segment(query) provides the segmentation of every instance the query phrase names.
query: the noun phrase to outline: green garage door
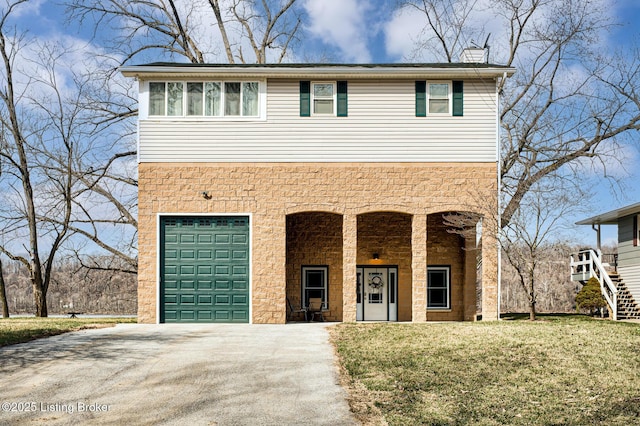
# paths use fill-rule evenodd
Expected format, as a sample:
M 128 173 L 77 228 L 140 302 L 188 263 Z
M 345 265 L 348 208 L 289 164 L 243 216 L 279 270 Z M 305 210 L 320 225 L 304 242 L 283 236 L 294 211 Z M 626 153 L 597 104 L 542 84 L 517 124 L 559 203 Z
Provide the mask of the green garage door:
M 249 322 L 249 217 L 191 217 L 180 217 L 161 217 L 161 267 L 160 312 L 161 322 Z

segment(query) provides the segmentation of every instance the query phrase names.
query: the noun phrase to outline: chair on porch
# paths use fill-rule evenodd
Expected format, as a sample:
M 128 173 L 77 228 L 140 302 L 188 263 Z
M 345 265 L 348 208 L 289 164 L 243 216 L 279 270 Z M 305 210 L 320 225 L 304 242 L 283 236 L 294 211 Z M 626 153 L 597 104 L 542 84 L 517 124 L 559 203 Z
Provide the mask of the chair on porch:
M 307 308 L 310 320 L 313 321 L 317 318 L 321 321 L 324 321 L 322 310 L 323 304 L 321 298 L 309 298 L 309 304 L 308 308 Z
M 305 322 L 306 321 L 308 321 L 308 311 L 306 307 L 303 307 L 298 309 L 294 308 L 294 307 L 289 298 L 287 296 L 288 313 L 289 313 L 288 317 L 290 321 L 294 320 L 296 316 L 300 315 L 298 314 L 303 314 Z

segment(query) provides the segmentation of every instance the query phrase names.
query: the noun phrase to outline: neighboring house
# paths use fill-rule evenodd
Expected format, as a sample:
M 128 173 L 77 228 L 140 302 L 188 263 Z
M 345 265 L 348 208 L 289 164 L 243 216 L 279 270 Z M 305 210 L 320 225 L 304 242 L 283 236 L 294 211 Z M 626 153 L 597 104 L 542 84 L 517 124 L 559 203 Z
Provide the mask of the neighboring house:
M 638 304 L 640 296 L 640 202 L 632 205 L 611 211 L 577 222 L 578 225 L 591 225 L 597 233 L 597 250 L 583 250 L 571 256 L 572 276 L 573 281 L 586 282 L 590 277 L 595 276 L 599 279 L 603 294 L 607 300 L 613 319 L 640 318 L 640 310 Z M 618 256 L 606 258 L 601 251 L 601 225 L 618 225 Z
M 495 320 L 499 317 L 498 252 L 495 221 L 497 207 L 498 103 L 497 82 L 515 72 L 512 68 L 482 63 L 363 65 L 331 64 L 232 65 L 160 63 L 122 68 L 123 75 L 139 80 L 139 253 L 138 320 L 145 323 L 181 321 L 283 323 L 313 299 L 321 298 L 325 321 L 375 321 L 476 320 L 478 292 L 483 319 Z M 451 233 L 444 216 L 459 212 L 492 219 L 471 227 L 471 234 Z M 479 260 L 482 264 L 481 286 L 476 285 Z

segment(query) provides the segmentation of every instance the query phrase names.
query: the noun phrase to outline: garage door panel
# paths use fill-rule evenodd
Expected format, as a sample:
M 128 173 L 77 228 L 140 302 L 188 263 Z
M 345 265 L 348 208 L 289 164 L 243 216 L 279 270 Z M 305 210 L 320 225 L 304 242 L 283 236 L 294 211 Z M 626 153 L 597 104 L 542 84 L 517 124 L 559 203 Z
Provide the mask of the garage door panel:
M 216 249 L 215 252 L 215 260 L 228 260 L 230 257 L 230 251 L 226 249 Z
M 197 273 L 199 277 L 206 276 L 212 276 L 212 273 L 213 269 L 211 265 L 198 265 L 196 267 L 197 269 Z
M 237 290 L 247 290 L 248 288 L 248 282 L 244 280 L 234 280 L 232 283 L 232 289 Z
M 248 254 L 247 254 L 246 250 L 233 250 L 232 253 L 232 258 L 235 260 L 242 260 L 246 259 Z
M 247 297 L 242 295 L 233 295 L 232 300 L 234 305 L 243 305 L 247 303 Z
M 202 234 L 198 234 L 197 239 L 198 244 L 203 244 L 210 245 L 213 241 L 213 237 L 212 235 Z
M 180 320 L 192 320 L 196 319 L 196 315 L 194 310 L 191 310 L 181 309 L 178 316 Z
M 169 290 L 174 289 L 178 289 L 179 285 L 178 281 L 176 280 L 168 280 L 168 279 L 164 281 L 164 285 L 165 289 Z
M 216 310 L 214 319 L 223 322 L 227 322 L 232 319 L 232 315 L 231 317 L 229 310 Z
M 248 239 L 247 235 L 241 234 L 233 234 L 232 237 L 232 244 L 237 245 L 243 245 L 247 244 L 248 240 Z
M 181 294 L 180 297 L 180 304 L 181 306 L 188 305 L 195 305 L 195 295 L 193 294 Z
M 196 288 L 194 280 L 188 280 L 184 279 L 179 281 L 179 290 L 189 290 L 187 291 L 193 290 Z
M 161 222 L 161 321 L 170 322 L 191 321 L 218 322 L 249 322 L 249 287 L 248 283 L 249 259 L 249 223 L 247 217 L 218 217 L 204 218 L 182 217 L 162 217 Z
M 178 312 L 174 310 L 168 310 L 168 308 L 165 312 L 165 320 L 168 322 L 175 322 L 178 318 Z
M 198 313 L 197 319 L 201 321 L 205 321 L 210 322 L 210 321 L 213 317 L 212 312 L 209 310 L 199 310 Z
M 214 290 L 227 290 L 231 288 L 229 280 L 215 280 Z
M 230 305 L 231 298 L 230 295 L 222 294 L 216 294 L 215 299 L 215 305 L 218 306 L 226 306 Z
M 231 239 L 229 234 L 219 234 L 215 236 L 215 243 L 216 245 L 220 245 L 229 244 Z
M 232 265 L 231 268 L 233 275 L 238 276 L 248 275 L 248 270 L 247 266 L 243 265 Z
M 179 252 L 179 259 L 180 261 L 189 260 L 193 260 L 196 258 L 195 254 L 195 250 L 191 249 L 181 249 Z
M 203 306 L 212 306 L 213 304 L 213 299 L 212 295 L 198 295 L 198 306 L 202 307 Z
M 247 322 L 248 322 L 248 313 L 245 311 L 236 310 L 232 311 L 232 319 L 236 321 Z
M 197 290 L 212 290 L 213 288 L 213 282 L 209 280 L 198 280 L 197 283 Z
M 209 260 L 213 259 L 213 254 L 212 250 L 198 250 L 197 253 L 197 259 L 200 260 Z
M 173 259 L 178 259 L 178 250 L 174 249 L 165 249 L 164 257 L 168 260 Z
M 215 275 L 218 276 L 228 276 L 231 270 L 230 266 L 228 265 L 215 265 Z
M 195 243 L 196 239 L 196 235 L 194 234 L 189 233 L 187 234 L 181 234 L 179 240 L 181 245 L 182 244 L 191 244 Z

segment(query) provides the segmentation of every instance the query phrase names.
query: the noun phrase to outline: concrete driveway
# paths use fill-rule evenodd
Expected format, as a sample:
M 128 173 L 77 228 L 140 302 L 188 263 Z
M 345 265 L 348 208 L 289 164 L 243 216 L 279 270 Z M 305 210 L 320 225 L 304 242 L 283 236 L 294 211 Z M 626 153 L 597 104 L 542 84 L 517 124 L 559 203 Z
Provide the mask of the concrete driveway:
M 279 325 L 195 325 L 149 325 L 123 324 L 113 328 L 75 332 L 0 349 L 0 424 L 86 424 L 173 425 L 341 425 L 358 424 L 349 411 L 345 392 L 337 383 L 337 370 L 325 323 Z

